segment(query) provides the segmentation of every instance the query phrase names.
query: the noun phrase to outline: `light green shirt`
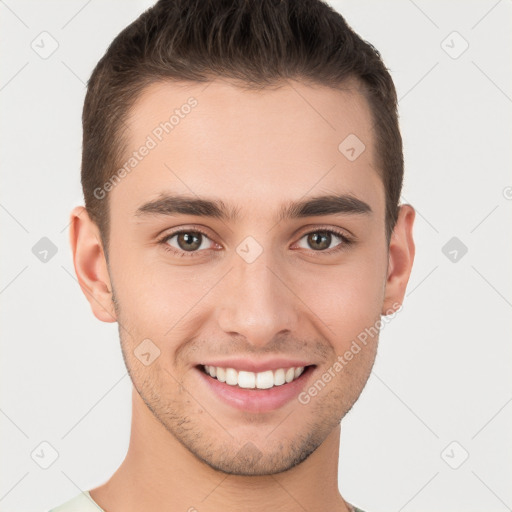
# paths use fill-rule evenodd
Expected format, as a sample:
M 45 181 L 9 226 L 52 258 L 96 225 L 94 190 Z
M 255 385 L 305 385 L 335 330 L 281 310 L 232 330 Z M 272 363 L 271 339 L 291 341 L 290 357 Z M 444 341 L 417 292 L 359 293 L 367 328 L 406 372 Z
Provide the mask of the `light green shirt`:
M 66 502 L 50 510 L 49 512 L 106 512 L 93 500 L 88 491 L 85 491 Z
M 57 507 L 52 509 L 47 512 L 106 512 L 93 500 L 88 491 L 84 491 L 70 500 L 64 503 Z M 353 508 L 353 512 L 364 512 L 362 510 L 347 503 L 348 506 Z

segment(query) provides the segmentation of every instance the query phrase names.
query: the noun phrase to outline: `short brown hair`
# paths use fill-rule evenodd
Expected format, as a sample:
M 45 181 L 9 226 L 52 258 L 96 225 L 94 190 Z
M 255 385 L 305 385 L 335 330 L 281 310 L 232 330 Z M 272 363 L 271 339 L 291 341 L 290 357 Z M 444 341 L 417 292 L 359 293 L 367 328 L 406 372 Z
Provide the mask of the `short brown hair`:
M 235 80 L 250 87 L 267 88 L 289 79 L 338 88 L 349 79 L 356 79 L 371 108 L 379 172 L 386 194 L 386 234 L 388 243 L 397 219 L 403 178 L 403 152 L 398 120 L 396 89 L 377 49 L 353 32 L 342 16 L 321 0 L 161 0 L 142 14 L 116 37 L 96 66 L 89 80 L 83 111 L 83 145 L 81 179 L 87 211 L 100 230 L 105 252 L 108 248 L 109 203 L 96 193 L 116 171 L 121 162 L 125 145 L 126 119 L 131 107 L 144 88 L 157 81 L 187 81 L 206 82 L 218 77 Z

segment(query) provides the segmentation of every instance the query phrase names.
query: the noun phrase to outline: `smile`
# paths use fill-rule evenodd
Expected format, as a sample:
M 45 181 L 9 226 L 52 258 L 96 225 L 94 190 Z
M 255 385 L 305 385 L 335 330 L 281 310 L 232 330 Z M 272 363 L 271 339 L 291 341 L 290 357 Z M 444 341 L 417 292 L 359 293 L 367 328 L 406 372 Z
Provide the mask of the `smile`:
M 306 367 L 297 367 L 281 368 L 259 372 L 243 371 L 238 371 L 233 368 L 226 368 L 208 365 L 201 365 L 202 370 L 208 375 L 227 385 L 247 389 L 268 389 L 290 383 L 301 376 Z

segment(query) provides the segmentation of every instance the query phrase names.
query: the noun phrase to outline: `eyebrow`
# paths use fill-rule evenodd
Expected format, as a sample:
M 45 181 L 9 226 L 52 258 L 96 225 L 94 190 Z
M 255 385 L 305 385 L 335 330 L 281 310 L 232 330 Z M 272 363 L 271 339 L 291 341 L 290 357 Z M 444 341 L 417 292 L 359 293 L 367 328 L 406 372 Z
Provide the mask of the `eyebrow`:
M 216 218 L 225 221 L 236 221 L 239 217 L 240 208 L 228 207 L 221 199 L 215 199 L 192 197 L 184 195 L 169 195 L 165 194 L 157 199 L 145 203 L 136 210 L 135 216 L 142 217 L 150 215 L 162 215 L 167 216 L 188 215 Z M 345 194 L 341 195 L 324 195 L 287 203 L 281 207 L 278 217 L 278 221 L 300 218 L 343 214 L 347 215 L 358 214 L 371 214 L 372 210 L 369 204 L 351 195 Z

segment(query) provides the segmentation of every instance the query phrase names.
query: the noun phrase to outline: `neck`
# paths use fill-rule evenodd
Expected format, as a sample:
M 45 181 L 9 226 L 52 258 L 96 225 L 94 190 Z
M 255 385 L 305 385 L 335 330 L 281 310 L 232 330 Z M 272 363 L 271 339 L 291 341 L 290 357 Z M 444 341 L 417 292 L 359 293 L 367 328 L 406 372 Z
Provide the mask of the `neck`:
M 221 510 L 231 512 L 242 510 L 258 511 L 279 510 L 284 512 L 301 510 L 327 510 L 348 512 L 349 508 L 338 491 L 338 462 L 340 426 L 335 427 L 325 440 L 304 462 L 289 470 L 274 475 L 254 476 L 231 475 L 213 469 L 195 456 L 161 425 L 144 403 L 137 392 L 133 390 L 132 424 L 129 448 L 124 461 L 107 483 L 90 491 L 91 496 L 99 506 L 108 511 L 171 510 L 210 512 Z

